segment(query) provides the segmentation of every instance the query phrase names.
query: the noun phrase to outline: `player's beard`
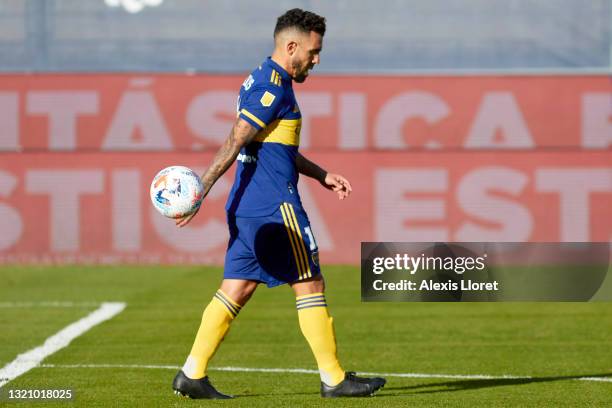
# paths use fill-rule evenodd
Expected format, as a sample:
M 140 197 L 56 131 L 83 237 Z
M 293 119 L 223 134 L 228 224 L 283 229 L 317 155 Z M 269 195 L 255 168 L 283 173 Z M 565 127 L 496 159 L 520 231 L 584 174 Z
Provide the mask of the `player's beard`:
M 294 81 L 298 83 L 303 83 L 306 79 L 308 75 L 309 70 L 313 67 L 307 66 L 301 70 L 297 64 L 293 66 L 293 67 L 296 74 L 293 78 Z
M 293 80 L 298 83 L 303 83 L 306 79 L 307 75 L 306 75 L 303 73 L 299 75 L 294 77 Z

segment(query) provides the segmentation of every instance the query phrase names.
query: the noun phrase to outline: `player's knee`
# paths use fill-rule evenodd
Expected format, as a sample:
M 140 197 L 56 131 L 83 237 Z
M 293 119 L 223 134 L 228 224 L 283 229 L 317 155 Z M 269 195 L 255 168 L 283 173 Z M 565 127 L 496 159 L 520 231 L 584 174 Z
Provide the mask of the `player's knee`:
M 323 293 L 325 290 L 325 283 L 320 274 L 318 277 L 320 279 L 313 280 L 311 283 L 311 289 L 316 293 Z
M 247 303 L 257 287 L 258 283 L 253 281 L 228 280 L 224 280 L 221 286 L 221 290 L 235 302 L 243 306 Z
M 294 283 L 292 286 L 296 296 L 300 296 L 309 294 L 314 293 L 323 293 L 325 290 L 325 283 L 322 275 L 318 275 L 314 277 L 306 280 L 305 280 Z

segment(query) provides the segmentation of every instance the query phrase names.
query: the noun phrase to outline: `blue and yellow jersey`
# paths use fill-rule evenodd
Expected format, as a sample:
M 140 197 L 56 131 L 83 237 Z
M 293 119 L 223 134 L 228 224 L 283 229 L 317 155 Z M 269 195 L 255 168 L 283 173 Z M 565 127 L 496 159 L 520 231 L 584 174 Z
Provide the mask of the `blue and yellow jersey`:
M 225 208 L 229 213 L 244 217 L 266 216 L 276 211 L 283 202 L 295 203 L 301 205 L 297 190 L 298 174 L 295 163 L 300 139 L 301 116 L 292 87 L 292 79 L 286 71 L 269 57 L 249 75 L 242 85 L 237 106 L 238 115 L 259 130 L 253 141 L 242 148 L 238 158 L 236 177 Z

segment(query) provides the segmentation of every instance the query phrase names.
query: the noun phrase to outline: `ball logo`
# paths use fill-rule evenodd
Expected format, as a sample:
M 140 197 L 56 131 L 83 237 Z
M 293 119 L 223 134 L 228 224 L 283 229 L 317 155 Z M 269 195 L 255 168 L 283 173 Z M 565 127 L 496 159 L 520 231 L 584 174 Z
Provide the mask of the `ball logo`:
M 200 177 L 190 169 L 182 166 L 171 166 L 160 171 L 155 177 L 151 185 L 150 192 L 151 201 L 157 210 L 163 215 L 170 218 L 179 218 L 192 213 L 200 207 L 203 196 L 204 190 Z
M 171 179 L 166 175 L 162 175 L 158 180 L 154 182 L 154 187 L 158 189 L 155 198 L 158 203 L 165 205 L 171 205 L 170 197 L 174 195 L 181 195 L 181 184 L 180 179 L 176 178 Z

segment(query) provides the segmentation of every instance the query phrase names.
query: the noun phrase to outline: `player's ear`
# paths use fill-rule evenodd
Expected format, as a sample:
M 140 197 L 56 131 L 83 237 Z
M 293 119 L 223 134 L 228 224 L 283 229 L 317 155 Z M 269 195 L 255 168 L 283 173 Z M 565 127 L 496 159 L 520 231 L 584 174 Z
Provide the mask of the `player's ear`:
M 286 50 L 289 56 L 291 56 L 296 52 L 297 48 L 297 42 L 293 41 L 289 41 L 286 45 Z

